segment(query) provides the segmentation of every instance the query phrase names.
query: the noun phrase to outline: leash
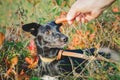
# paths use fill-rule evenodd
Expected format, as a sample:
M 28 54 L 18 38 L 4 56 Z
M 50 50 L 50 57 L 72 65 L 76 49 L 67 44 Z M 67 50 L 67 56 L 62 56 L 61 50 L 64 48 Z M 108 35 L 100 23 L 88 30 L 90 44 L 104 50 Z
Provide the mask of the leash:
M 59 51 L 57 56 L 52 58 L 42 57 L 40 54 L 39 56 L 42 61 L 46 63 L 50 63 L 56 60 L 59 60 L 63 57 L 61 56 L 65 56 L 72 57 L 79 58 L 87 60 L 98 60 L 110 62 L 117 64 L 118 64 L 118 63 L 112 60 L 107 59 L 99 55 L 97 56 L 88 56 L 84 54 L 80 54 L 78 53 L 72 52 L 61 50 Z
M 59 51 L 57 56 L 52 58 L 48 58 L 40 56 L 39 56 L 42 61 L 46 63 L 49 63 L 55 60 L 59 60 L 63 57 L 62 56 L 74 57 L 77 58 L 81 58 L 87 60 L 98 60 L 110 62 L 118 64 L 115 62 L 115 61 L 107 59 L 99 55 L 100 56 L 86 56 L 88 55 L 78 53 L 72 52 L 61 50 Z
M 59 51 L 58 56 L 60 60 L 62 56 L 66 56 L 71 57 L 79 58 L 87 60 L 98 60 L 110 62 L 117 64 L 119 63 L 115 61 L 110 59 L 107 59 L 100 55 L 96 56 L 88 56 L 84 54 L 80 54 L 78 53 L 65 51 L 63 53 L 63 49 L 61 54 L 61 51 Z

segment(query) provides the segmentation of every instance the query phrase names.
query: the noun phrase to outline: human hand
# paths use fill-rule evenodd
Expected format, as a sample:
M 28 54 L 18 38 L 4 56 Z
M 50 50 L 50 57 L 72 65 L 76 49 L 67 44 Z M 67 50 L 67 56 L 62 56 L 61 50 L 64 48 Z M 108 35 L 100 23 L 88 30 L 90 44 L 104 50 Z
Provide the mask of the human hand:
M 77 0 L 72 6 L 67 15 L 67 20 L 69 24 L 72 24 L 74 21 L 75 20 L 79 22 L 85 23 L 84 22 L 90 21 L 96 18 L 102 13 L 105 8 L 112 4 L 115 0 Z

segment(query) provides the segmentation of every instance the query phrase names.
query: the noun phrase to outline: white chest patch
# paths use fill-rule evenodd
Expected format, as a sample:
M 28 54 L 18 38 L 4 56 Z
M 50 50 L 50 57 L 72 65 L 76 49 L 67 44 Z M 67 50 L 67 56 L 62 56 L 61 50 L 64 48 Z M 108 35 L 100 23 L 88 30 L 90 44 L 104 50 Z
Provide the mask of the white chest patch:
M 58 80 L 58 77 L 53 77 L 46 75 L 45 75 L 40 79 L 45 80 Z

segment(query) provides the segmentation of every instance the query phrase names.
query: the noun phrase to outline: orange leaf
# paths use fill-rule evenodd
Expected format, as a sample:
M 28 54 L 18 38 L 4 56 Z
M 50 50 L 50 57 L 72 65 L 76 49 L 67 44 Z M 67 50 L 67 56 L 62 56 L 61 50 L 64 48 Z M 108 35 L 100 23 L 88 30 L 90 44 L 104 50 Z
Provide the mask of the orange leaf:
M 28 64 L 32 64 L 33 62 L 32 58 L 26 57 L 25 60 Z
M 39 61 L 35 62 L 29 65 L 28 68 L 33 69 L 37 66 L 38 62 Z
M 22 75 L 18 75 L 18 79 L 16 80 L 30 80 L 30 76 L 26 75 L 28 74 L 24 74 Z
M 75 47 L 71 45 L 67 47 L 69 48 L 67 49 L 75 49 Z
M 90 31 L 86 31 L 85 34 L 87 37 L 90 33 Z
M 25 73 L 23 69 L 20 71 L 20 75 L 23 75 Z
M 38 62 L 39 58 L 40 57 L 36 56 L 35 55 L 33 63 L 34 62 Z
M 95 33 L 91 33 L 93 34 L 90 34 L 89 40 L 92 41 L 95 37 Z
M 85 46 L 85 42 L 82 40 L 79 45 L 80 48 L 84 48 Z
M 1 31 L 0 33 L 0 47 L 3 43 L 5 38 L 5 36 Z
M 25 60 L 29 65 L 29 66 L 27 67 L 32 69 L 36 67 L 38 63 L 39 58 L 40 57 L 36 56 L 33 58 L 26 57 Z
M 12 65 L 16 65 L 18 62 L 18 57 L 16 56 L 12 58 L 10 62 L 11 62 Z
M 95 45 L 95 48 L 98 49 L 100 48 L 100 43 L 99 43 Z
M 38 63 L 39 57 L 37 56 L 35 56 L 32 64 L 29 65 L 28 68 L 32 69 L 36 67 Z
M 111 10 L 114 12 L 119 12 L 119 11 L 118 7 L 115 7 Z
M 12 72 L 12 68 L 11 68 L 7 70 L 6 75 L 8 75 Z
M 82 35 L 82 31 L 80 30 L 76 30 L 76 32 L 78 35 Z
M 79 40 L 78 35 L 74 35 L 73 42 L 74 45 L 78 45 Z

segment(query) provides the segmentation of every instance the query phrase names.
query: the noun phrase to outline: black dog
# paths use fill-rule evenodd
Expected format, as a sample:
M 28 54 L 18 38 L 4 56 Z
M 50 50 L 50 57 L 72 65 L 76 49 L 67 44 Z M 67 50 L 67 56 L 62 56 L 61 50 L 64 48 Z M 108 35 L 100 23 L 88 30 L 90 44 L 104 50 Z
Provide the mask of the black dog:
M 50 22 L 45 25 L 41 25 L 36 23 L 32 23 L 23 25 L 23 30 L 29 32 L 36 37 L 35 40 L 36 45 L 37 47 L 37 51 L 40 58 L 38 66 L 39 67 L 39 71 L 38 71 L 39 76 L 49 75 L 50 76 L 54 76 L 64 74 L 68 74 L 68 73 L 73 71 L 71 63 L 75 67 L 76 67 L 80 64 L 85 61 L 84 59 L 69 57 L 71 58 L 63 56 L 60 60 L 56 60 L 56 56 L 58 55 L 59 51 L 60 50 L 66 45 L 68 41 L 68 37 L 60 32 L 59 29 L 62 24 L 57 24 L 53 21 L 54 22 Z M 80 54 L 83 54 L 83 52 L 88 53 L 88 55 L 93 55 L 95 49 L 93 47 L 92 49 L 86 50 L 68 50 L 66 51 L 76 52 Z M 82 71 L 81 70 L 79 66 L 75 71 L 78 72 Z M 110 58 L 110 54 L 109 55 L 108 53 L 107 58 Z M 105 54 L 103 53 L 99 53 L 103 55 Z

